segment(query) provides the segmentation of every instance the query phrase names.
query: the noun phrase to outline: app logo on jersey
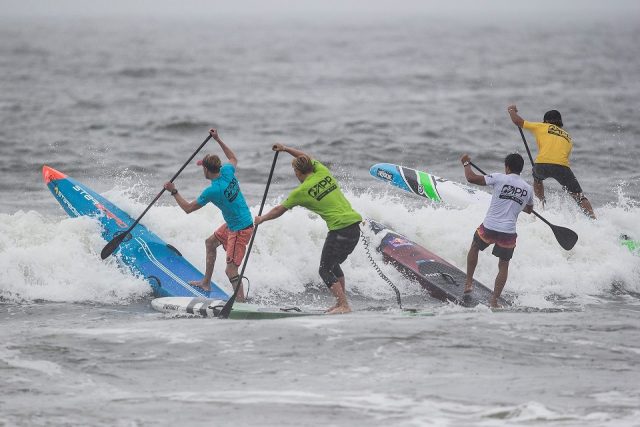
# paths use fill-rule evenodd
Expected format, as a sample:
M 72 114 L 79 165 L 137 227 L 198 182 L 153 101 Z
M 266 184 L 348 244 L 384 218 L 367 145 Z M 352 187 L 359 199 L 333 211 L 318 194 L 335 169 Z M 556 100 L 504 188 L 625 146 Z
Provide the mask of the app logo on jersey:
M 239 184 L 236 178 L 233 178 L 230 182 L 226 189 L 224 190 L 224 194 L 227 199 L 229 202 L 233 202 L 237 197 L 240 191 Z
M 525 199 L 527 198 L 528 192 L 527 190 L 522 188 L 506 184 L 502 188 L 499 197 L 501 199 L 506 199 L 511 200 L 521 205 L 523 204 Z
M 337 189 L 337 184 L 334 183 L 331 176 L 327 176 L 316 184 L 311 187 L 308 191 L 309 196 L 310 196 L 318 201 L 322 200 L 326 196 L 331 192 Z
M 570 137 L 568 133 L 555 125 L 550 125 L 548 129 L 548 133 L 557 136 L 564 138 L 567 142 L 571 143 L 572 142 Z

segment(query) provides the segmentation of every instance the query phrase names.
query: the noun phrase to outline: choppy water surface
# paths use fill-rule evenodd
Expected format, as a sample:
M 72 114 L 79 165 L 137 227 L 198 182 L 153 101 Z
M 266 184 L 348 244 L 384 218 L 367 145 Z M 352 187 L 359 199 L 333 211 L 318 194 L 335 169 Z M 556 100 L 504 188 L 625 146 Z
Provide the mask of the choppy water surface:
M 2 175 L 0 215 L 0 425 L 162 425 L 189 422 L 283 425 L 637 425 L 639 414 L 640 262 L 616 242 L 620 232 L 640 237 L 637 108 L 640 91 L 637 23 L 607 21 L 559 26 L 446 22 L 425 17 L 379 22 L 321 23 L 224 21 L 211 25 L 198 20 L 3 20 L 0 31 L 0 169 Z M 590 222 L 552 182 L 545 217 L 577 231 L 581 238 L 572 252 L 562 251 L 547 226 L 528 217 L 520 219 L 518 244 L 506 289 L 520 306 L 572 310 L 552 313 L 501 313 L 442 305 L 384 264 L 381 269 L 398 285 L 407 306 L 423 308 L 430 316 L 407 316 L 396 309 L 394 294 L 371 267 L 361 246 L 344 265 L 350 295 L 358 312 L 348 316 L 262 321 L 219 321 L 169 318 L 151 311 L 149 285 L 97 256 L 104 243 L 93 220 L 67 218 L 41 181 L 40 167 L 46 163 L 95 188 L 136 217 L 206 136 L 207 128 L 214 125 L 240 158 L 238 175 L 252 210 L 257 211 L 272 157 L 269 146 L 276 141 L 301 147 L 333 168 L 357 211 L 385 223 L 462 268 L 473 231 L 485 214 L 477 207 L 457 209 L 428 205 L 382 186 L 367 175 L 371 164 L 384 161 L 409 165 L 459 182 L 464 179 L 458 159 L 466 151 L 486 170 L 499 170 L 505 153 L 525 150 L 505 111 L 509 103 L 517 103 L 523 117 L 538 121 L 546 109 L 559 108 L 575 141 L 573 167 L 600 220 Z M 261 227 L 247 272 L 256 301 L 324 307 L 331 302 L 315 271 L 326 230 L 324 223 L 301 209 Z M 198 268 L 204 268 L 204 240 L 223 218 L 210 206 L 188 217 L 166 197 L 146 217 L 143 223 L 175 246 Z M 280 158 L 267 207 L 273 206 L 296 184 L 286 157 Z M 183 195 L 194 198 L 204 185 L 199 167 L 188 167 L 176 182 Z M 490 253 L 482 254 L 476 277 L 490 286 L 498 268 Z M 213 279 L 227 286 L 221 269 Z

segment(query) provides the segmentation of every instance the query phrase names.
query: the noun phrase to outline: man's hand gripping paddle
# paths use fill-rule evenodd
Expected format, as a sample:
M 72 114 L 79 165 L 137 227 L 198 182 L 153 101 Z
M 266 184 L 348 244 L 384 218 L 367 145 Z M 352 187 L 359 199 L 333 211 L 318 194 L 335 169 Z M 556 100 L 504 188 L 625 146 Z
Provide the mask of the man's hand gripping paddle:
M 166 190 L 163 188 L 143 212 L 127 230 L 117 235 L 105 245 L 101 252 L 101 256 L 102 260 L 108 258 L 119 246 L 149 210 Z M 189 163 L 212 137 L 210 134 L 189 158 L 174 176 L 170 180 L 172 183 L 180 174 Z

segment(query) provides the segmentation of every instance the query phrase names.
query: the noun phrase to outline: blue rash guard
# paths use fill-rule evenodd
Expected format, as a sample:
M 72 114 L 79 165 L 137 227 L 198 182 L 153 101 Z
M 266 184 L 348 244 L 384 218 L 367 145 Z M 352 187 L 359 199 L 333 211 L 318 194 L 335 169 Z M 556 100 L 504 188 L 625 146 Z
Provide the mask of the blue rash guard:
M 215 179 L 211 180 L 211 185 L 203 190 L 202 194 L 198 197 L 197 202 L 200 206 L 205 206 L 209 201 L 221 210 L 224 219 L 231 231 L 236 231 L 244 229 L 253 224 L 253 219 L 244 197 L 240 189 L 239 183 L 235 176 L 235 167 L 229 163 L 225 163 L 220 170 L 220 176 Z

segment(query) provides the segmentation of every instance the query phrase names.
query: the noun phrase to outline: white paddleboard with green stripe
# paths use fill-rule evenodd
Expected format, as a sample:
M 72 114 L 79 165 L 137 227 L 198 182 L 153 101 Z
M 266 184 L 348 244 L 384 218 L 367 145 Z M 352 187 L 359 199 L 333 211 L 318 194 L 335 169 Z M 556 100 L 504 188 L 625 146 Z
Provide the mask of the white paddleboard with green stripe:
M 491 194 L 473 187 L 444 179 L 431 174 L 406 167 L 389 163 L 381 163 L 373 165 L 370 169 L 370 174 L 376 178 L 389 183 L 394 186 L 406 191 L 436 202 L 445 202 L 452 205 L 462 207 L 468 206 L 471 204 L 483 204 L 488 206 L 491 200 Z
M 196 297 L 164 297 L 151 300 L 152 307 L 158 311 L 179 316 L 183 315 L 207 317 L 217 317 L 227 301 L 224 300 Z M 318 315 L 324 315 L 325 311 L 315 310 L 304 310 L 297 307 L 288 306 L 278 307 L 270 307 L 252 304 L 236 302 L 233 306 L 229 318 L 234 319 L 273 319 L 289 317 L 296 317 Z

